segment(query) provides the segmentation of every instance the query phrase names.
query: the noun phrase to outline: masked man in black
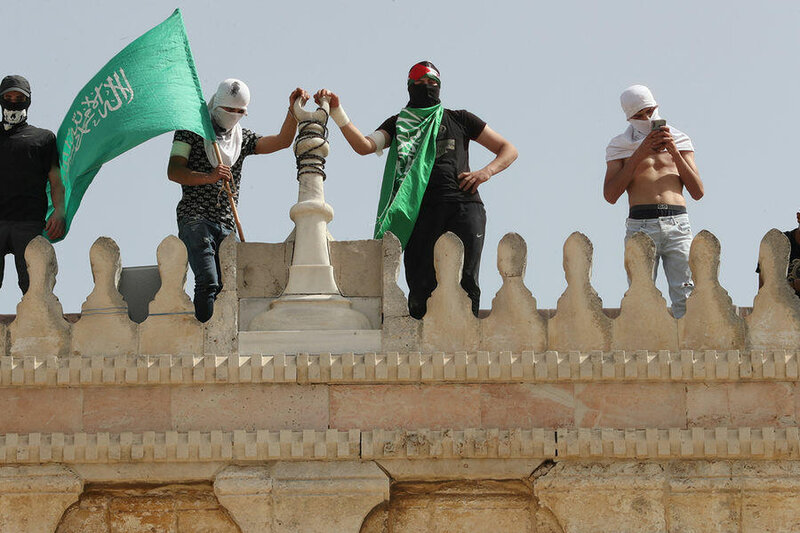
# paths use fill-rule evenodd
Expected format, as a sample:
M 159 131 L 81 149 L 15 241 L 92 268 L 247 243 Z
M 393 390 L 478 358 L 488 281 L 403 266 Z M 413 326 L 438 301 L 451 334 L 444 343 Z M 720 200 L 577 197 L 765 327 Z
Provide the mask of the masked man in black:
M 9 253 L 14 254 L 19 286 L 24 295 L 30 285 L 24 255 L 27 244 L 35 237 L 44 231 L 51 240 L 62 237 L 65 229 L 64 212 L 64 188 L 61 180 L 55 136 L 51 131 L 31 126 L 27 121 L 27 114 L 31 101 L 30 83 L 23 76 L 13 75 L 4 78 L 0 84 L 0 106 L 2 110 L 2 120 L 0 130 L 0 220 L 0 249 L 3 257 Z M 54 213 L 45 221 L 48 206 L 47 187 L 49 182 Z M 4 261 L 0 261 L 0 285 L 2 282 Z
M 441 79 L 438 69 L 430 62 L 424 61 L 414 65 L 410 70 L 407 83 L 410 101 L 400 113 L 387 119 L 370 135 L 364 136 L 347 117 L 337 95 L 323 88 L 314 96 L 317 103 L 323 96 L 330 99 L 331 115 L 352 148 L 360 155 L 375 153 L 380 155 L 385 147 L 389 148 L 374 237 L 379 239 L 385 231 L 392 231 L 399 239 L 404 248 L 404 262 L 409 292 L 409 312 L 414 318 L 421 319 L 427 310 L 427 300 L 437 285 L 433 263 L 433 250 L 436 239 L 450 230 L 462 240 L 465 253 L 461 284 L 471 299 L 473 312 L 477 317 L 480 303 L 479 270 L 487 217 L 477 188 L 508 166 L 518 157 L 516 148 L 475 115 L 465 110 L 444 109 L 439 98 Z M 470 172 L 468 145 L 472 139 L 497 155 L 487 166 Z

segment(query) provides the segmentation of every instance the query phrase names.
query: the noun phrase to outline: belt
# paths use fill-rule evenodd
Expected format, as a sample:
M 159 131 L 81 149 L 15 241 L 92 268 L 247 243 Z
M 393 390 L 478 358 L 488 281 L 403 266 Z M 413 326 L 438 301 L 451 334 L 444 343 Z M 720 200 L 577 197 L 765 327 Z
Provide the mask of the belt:
M 641 204 L 639 205 L 631 206 L 629 212 L 629 218 L 638 220 L 680 215 L 688 213 L 686 207 L 681 205 L 659 204 Z

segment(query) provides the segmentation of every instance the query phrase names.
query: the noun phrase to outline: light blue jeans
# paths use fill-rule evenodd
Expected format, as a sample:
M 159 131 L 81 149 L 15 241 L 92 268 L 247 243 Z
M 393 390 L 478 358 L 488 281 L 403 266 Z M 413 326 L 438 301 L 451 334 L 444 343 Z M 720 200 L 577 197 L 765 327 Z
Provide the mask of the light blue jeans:
M 689 266 L 689 254 L 692 238 L 692 232 L 687 214 L 649 219 L 635 219 L 627 218 L 626 223 L 626 241 L 636 233 L 641 231 L 648 235 L 654 241 L 656 249 L 656 258 L 653 271 L 653 280 L 655 281 L 660 258 L 668 282 L 673 316 L 678 319 L 685 314 L 686 300 L 694 287 Z

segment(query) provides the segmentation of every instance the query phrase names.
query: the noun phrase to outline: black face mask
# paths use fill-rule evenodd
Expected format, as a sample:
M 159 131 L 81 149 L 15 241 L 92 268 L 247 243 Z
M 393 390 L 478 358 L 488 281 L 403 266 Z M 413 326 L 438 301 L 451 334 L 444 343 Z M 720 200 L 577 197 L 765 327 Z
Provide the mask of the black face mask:
M 408 90 L 410 98 L 408 107 L 417 108 L 425 108 L 434 106 L 440 104 L 440 87 L 438 86 L 427 84 L 412 84 L 408 86 Z

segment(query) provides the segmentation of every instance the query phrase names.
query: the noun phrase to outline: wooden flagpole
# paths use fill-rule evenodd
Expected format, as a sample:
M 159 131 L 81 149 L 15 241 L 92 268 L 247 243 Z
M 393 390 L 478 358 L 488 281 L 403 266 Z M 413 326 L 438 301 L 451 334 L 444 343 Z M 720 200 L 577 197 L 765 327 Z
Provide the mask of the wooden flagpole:
M 245 243 L 245 239 L 242 226 L 239 217 L 232 193 L 228 182 L 224 180 L 223 187 L 227 194 L 232 213 L 237 229 L 240 241 Z M 214 141 L 213 145 L 218 162 L 221 164 L 222 160 L 221 153 L 218 143 Z

